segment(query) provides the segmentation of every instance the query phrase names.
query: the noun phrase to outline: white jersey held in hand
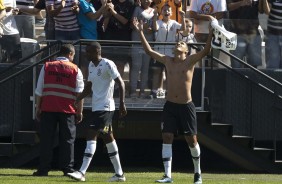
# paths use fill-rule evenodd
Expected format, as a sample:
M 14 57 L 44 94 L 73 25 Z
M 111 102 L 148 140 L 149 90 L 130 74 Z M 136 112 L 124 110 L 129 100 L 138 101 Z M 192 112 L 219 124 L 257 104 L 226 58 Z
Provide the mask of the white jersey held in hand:
M 214 36 L 212 40 L 211 45 L 213 48 L 227 50 L 235 50 L 237 45 L 237 34 L 236 34 L 232 32 L 227 31 L 224 27 L 219 25 L 217 20 L 213 20 L 211 23 L 211 27 L 212 26 L 214 30 L 213 32 Z

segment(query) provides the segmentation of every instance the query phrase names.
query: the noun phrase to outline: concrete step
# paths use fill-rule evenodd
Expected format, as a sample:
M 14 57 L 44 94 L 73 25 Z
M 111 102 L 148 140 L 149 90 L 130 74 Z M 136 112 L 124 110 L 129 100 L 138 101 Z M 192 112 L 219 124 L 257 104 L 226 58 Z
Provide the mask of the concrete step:
M 10 157 L 14 155 L 19 153 L 21 149 L 25 149 L 26 145 L 27 144 L 17 143 L 13 143 L 15 144 L 9 143 L 0 143 L 0 155 Z
M 211 123 L 212 127 L 213 127 L 217 130 L 225 135 L 232 135 L 233 127 L 233 126 L 229 124 L 215 123 Z
M 254 143 L 253 142 L 253 137 L 248 136 L 234 135 L 233 134 L 232 138 L 235 142 L 247 148 L 252 148 Z
M 274 151 L 275 151 L 274 149 L 266 148 L 254 147 L 253 150 L 256 151 L 257 154 L 264 157 L 265 158 L 272 160 L 274 160 Z

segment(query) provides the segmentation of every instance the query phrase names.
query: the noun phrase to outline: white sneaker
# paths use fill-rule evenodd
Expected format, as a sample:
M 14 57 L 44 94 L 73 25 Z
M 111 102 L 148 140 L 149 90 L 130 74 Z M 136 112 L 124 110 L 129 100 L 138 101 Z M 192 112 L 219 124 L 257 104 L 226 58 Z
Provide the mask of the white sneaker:
M 156 98 L 165 98 L 165 90 L 161 89 L 158 89 L 156 93 Z
M 72 173 L 67 173 L 67 174 L 69 177 L 78 181 L 85 181 L 85 177 L 83 173 L 79 171 L 76 171 Z
M 116 174 L 115 175 L 111 177 L 108 181 L 109 182 L 125 182 L 126 180 L 125 176 L 124 175 L 120 175 Z
M 155 181 L 158 183 L 173 183 L 173 182 L 172 178 L 171 178 L 166 175 L 164 175 L 162 179 L 158 180 Z

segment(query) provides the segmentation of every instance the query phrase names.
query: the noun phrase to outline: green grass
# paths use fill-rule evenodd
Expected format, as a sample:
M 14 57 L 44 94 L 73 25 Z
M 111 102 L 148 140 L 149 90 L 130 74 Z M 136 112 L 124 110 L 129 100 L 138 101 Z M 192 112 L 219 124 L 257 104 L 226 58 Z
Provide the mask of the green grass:
M 0 171 L 0 179 L 1 183 L 6 184 L 65 184 L 77 183 L 70 178 L 62 176 L 62 172 L 58 171 L 50 171 L 48 177 L 35 177 L 31 176 L 34 170 L 28 169 L 8 169 L 2 168 Z M 204 184 L 263 184 L 282 184 L 282 175 L 260 174 L 224 174 L 206 173 L 202 174 Z M 131 184 L 153 184 L 155 180 L 160 178 L 163 173 L 158 171 L 150 172 L 140 172 L 139 169 L 134 169 L 130 172 L 131 169 L 126 169 L 127 171 L 125 174 L 127 181 L 124 183 Z M 107 178 L 111 177 L 112 173 L 103 170 L 97 169 L 97 171 L 91 171 L 87 173 L 86 178 L 86 182 L 82 183 L 101 184 L 106 184 Z M 193 173 L 177 172 L 173 172 L 174 183 L 179 184 L 188 184 L 193 183 Z

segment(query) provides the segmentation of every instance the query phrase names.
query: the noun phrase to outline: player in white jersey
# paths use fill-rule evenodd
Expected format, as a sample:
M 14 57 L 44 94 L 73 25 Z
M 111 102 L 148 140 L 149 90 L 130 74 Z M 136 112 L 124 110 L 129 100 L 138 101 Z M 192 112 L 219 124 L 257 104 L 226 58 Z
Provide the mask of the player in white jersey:
M 88 70 L 88 80 L 85 89 L 80 96 L 77 97 L 77 103 L 92 92 L 92 112 L 88 127 L 86 136 L 87 142 L 86 148 L 84 153 L 83 162 L 79 170 L 72 173 L 68 173 L 69 176 L 74 179 L 80 181 L 85 181 L 85 175 L 94 154 L 96 150 L 97 138 L 100 135 L 106 145 L 108 151 L 109 157 L 114 167 L 115 175 L 109 179 L 109 182 L 118 181 L 124 181 L 126 180 L 123 174 L 123 171 L 121 167 L 117 144 L 114 138 L 112 130 L 112 118 L 114 114 L 115 108 L 115 104 L 113 96 L 115 82 L 119 85 L 120 95 L 119 116 L 124 117 L 127 113 L 124 101 L 125 95 L 125 86 L 123 81 L 120 75 L 114 62 L 101 56 L 101 45 L 97 42 L 91 42 L 86 48 L 86 55 L 88 60 L 90 61 Z

